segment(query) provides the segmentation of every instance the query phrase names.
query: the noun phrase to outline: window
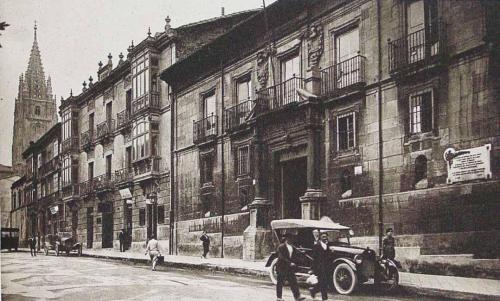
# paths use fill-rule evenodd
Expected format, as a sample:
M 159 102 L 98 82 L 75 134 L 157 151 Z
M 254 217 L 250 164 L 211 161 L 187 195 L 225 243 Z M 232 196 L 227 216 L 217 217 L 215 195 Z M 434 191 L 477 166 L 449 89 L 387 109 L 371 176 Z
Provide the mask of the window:
M 301 73 L 300 66 L 300 58 L 298 54 L 293 55 L 295 56 L 289 57 L 281 62 L 281 81 L 284 82 L 294 77 L 300 77 Z
M 216 115 L 216 102 L 215 91 L 213 91 L 204 96 L 203 101 L 203 117 L 208 117 L 214 115 Z
M 355 112 L 344 114 L 337 117 L 337 151 L 344 151 L 352 149 L 356 146 L 355 123 Z
M 343 169 L 341 176 L 340 181 L 342 196 L 342 198 L 347 198 L 351 196 L 353 194 L 352 193 L 351 172 L 347 169 L 345 169 L 344 171 Z
M 71 160 L 70 156 L 66 156 L 65 158 L 64 156 L 62 167 L 62 185 L 63 187 L 67 186 L 71 184 Z
M 112 155 L 108 155 L 107 157 L 106 155 L 106 179 L 109 180 L 111 179 L 112 163 Z
M 145 209 L 144 208 L 140 208 L 142 209 L 139 209 L 139 224 L 140 226 L 144 226 L 145 225 L 146 213 Z
M 433 55 L 439 52 L 437 18 L 437 9 L 436 2 L 431 0 L 431 1 L 418 0 L 407 3 L 406 10 L 406 25 L 409 63 L 417 62 L 425 58 L 427 52 Z
M 250 165 L 249 158 L 249 146 L 243 146 L 238 148 L 238 152 L 237 157 L 238 161 L 237 170 L 239 176 L 243 175 L 247 175 L 249 172 L 249 163 Z
M 354 58 L 359 55 L 359 30 L 357 26 L 356 28 L 351 29 L 336 36 L 335 41 L 335 60 L 336 84 L 337 88 L 343 88 L 357 82 L 360 77 L 361 64 L 359 60 Z
M 91 181 L 93 180 L 94 176 L 94 162 L 90 162 L 89 164 L 88 162 L 88 180 Z
M 210 183 L 213 181 L 213 156 L 211 155 L 206 155 L 201 157 L 200 161 L 201 169 L 200 167 L 201 177 L 201 184 Z
M 94 131 L 94 113 L 90 113 L 92 114 L 89 114 L 89 130 L 91 134 L 90 134 L 92 138 Z
M 133 129 L 133 139 L 132 143 L 133 151 L 133 161 L 139 160 L 149 156 L 150 152 L 149 139 L 150 139 L 149 132 L 149 122 L 144 120 L 140 120 Z
M 57 173 L 56 172 L 53 176 L 52 181 L 52 188 L 50 192 L 51 193 L 53 193 L 59 190 L 59 177 Z
M 133 75 L 132 82 L 132 86 L 134 99 L 137 99 L 149 92 L 149 54 L 144 54 L 135 60 L 132 65 L 132 71 Z
M 251 99 L 251 92 L 252 88 L 250 76 L 248 75 L 247 75 L 237 80 L 236 85 L 236 95 L 237 103 L 239 104 Z
M 58 141 L 54 141 L 53 146 L 52 154 L 52 158 L 56 157 L 57 155 L 58 157 L 59 151 L 59 145 Z
M 425 180 L 427 177 L 427 159 L 424 155 L 420 155 L 416 158 L 415 163 L 415 185 L 422 180 Z
M 157 207 L 157 218 L 158 224 L 164 224 L 165 220 L 165 209 L 163 205 L 161 205 Z
M 41 114 L 41 110 L 40 106 L 35 106 L 35 115 L 38 116 Z
M 71 112 L 72 111 L 68 110 L 64 112 L 62 116 L 62 140 L 64 141 L 70 138 L 71 138 Z
M 432 91 L 428 91 L 417 94 L 410 95 L 410 125 L 410 133 L 413 134 L 429 132 L 432 130 L 433 126 L 432 122 L 433 118 L 433 100 Z
M 37 168 L 40 168 L 43 164 L 43 158 L 42 153 L 39 153 L 37 156 Z

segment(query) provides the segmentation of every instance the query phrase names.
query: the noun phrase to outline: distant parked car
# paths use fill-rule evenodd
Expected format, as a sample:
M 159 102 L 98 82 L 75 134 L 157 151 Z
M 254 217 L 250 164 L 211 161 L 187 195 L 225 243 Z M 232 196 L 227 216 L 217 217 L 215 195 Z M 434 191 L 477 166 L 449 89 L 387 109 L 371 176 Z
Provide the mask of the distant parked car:
M 9 251 L 12 249 L 18 250 L 19 242 L 19 229 L 17 228 L 3 228 L 2 226 L 1 231 L 1 249 L 9 249 Z
M 50 234 L 46 235 L 45 239 L 44 248 L 45 255 L 48 255 L 50 250 L 54 250 L 57 257 L 61 252 L 65 252 L 67 256 L 72 251 L 76 251 L 79 257 L 82 253 L 82 244 L 78 242 L 76 238 L 74 238 L 71 232 L 59 232 L 56 234 Z

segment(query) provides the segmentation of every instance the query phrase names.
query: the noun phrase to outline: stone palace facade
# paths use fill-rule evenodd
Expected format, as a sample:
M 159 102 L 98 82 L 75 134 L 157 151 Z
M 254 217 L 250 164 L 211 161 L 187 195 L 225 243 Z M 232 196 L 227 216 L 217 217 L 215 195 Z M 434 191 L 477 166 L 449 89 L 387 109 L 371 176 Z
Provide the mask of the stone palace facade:
M 199 236 L 203 229 L 212 237 L 212 255 L 253 259 L 265 257 L 272 246 L 269 220 L 284 218 L 318 218 L 325 216 L 355 229 L 355 243 L 377 247 L 379 231 L 393 226 L 399 244 L 422 254 L 470 253 L 480 257 L 498 257 L 500 173 L 499 113 L 498 102 L 500 82 L 498 4 L 486 1 L 383 0 L 328 1 L 280 0 L 262 10 L 230 15 L 173 29 L 167 23 L 166 30 L 130 47 L 126 59 L 100 64 L 96 83 L 90 77 L 81 94 L 64 99 L 60 111 L 62 119 L 61 168 L 61 197 L 57 202 L 67 207 L 65 229 L 73 229 L 88 248 L 116 247 L 118 230 L 125 228 L 134 247 L 142 247 L 148 235 L 156 234 L 163 246 L 175 254 L 199 254 L 201 247 Z

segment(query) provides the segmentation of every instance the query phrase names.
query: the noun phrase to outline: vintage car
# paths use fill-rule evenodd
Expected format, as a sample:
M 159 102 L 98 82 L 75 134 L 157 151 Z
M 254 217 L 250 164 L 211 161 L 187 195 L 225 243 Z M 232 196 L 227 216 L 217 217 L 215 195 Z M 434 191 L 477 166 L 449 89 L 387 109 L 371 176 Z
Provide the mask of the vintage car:
M 12 249 L 18 250 L 19 242 L 19 229 L 17 228 L 3 228 L 2 226 L 1 231 L 1 249 L 8 249 L 9 251 Z
M 44 251 L 47 256 L 50 250 L 54 250 L 57 257 L 61 252 L 65 252 L 68 256 L 71 251 L 76 251 L 80 257 L 82 253 L 82 244 L 78 242 L 73 236 L 71 232 L 59 232 L 56 234 L 49 234 L 45 236 Z
M 299 281 L 310 276 L 312 263 L 312 248 L 315 242 L 314 230 L 327 233 L 329 237 L 328 247 L 332 253 L 330 271 L 330 282 L 338 293 L 346 295 L 351 293 L 356 289 L 357 285 L 374 279 L 375 284 L 386 290 L 390 290 L 396 287 L 399 281 L 399 273 L 396 264 L 390 260 L 380 258 L 373 249 L 350 246 L 350 237 L 355 234 L 350 228 L 333 222 L 327 217 L 320 220 L 287 219 L 271 221 L 271 227 L 275 236 L 279 240 L 284 233 L 291 234 L 293 242 L 299 252 L 292 257 L 296 265 L 296 275 Z M 278 259 L 276 253 L 272 253 L 268 259 L 266 265 L 269 269 L 271 281 L 276 284 L 276 270 L 275 266 Z

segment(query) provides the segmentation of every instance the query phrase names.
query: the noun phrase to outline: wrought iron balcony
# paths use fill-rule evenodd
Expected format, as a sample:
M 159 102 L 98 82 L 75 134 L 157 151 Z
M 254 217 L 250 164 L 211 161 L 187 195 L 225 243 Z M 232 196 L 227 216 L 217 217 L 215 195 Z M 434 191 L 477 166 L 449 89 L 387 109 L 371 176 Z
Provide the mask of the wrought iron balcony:
M 132 115 L 133 117 L 144 112 L 158 111 L 160 108 L 160 100 L 159 93 L 157 92 L 151 92 L 147 94 L 138 99 L 133 102 L 132 103 Z
M 152 156 L 154 157 L 148 157 L 144 159 L 134 162 L 133 167 L 134 173 L 134 177 L 137 178 L 141 178 L 151 176 L 155 176 L 159 175 L 160 171 L 160 166 L 161 158 L 156 156 Z
M 62 142 L 61 153 L 64 154 L 68 153 L 69 152 L 74 152 L 78 151 L 79 140 L 78 137 L 70 137 Z
M 94 190 L 97 192 L 101 192 L 113 190 L 114 188 L 114 176 L 111 172 L 110 174 L 105 174 L 95 177 L 94 177 L 92 185 Z
M 40 199 L 40 202 L 44 204 L 44 205 L 48 205 L 56 203 L 61 200 L 61 196 L 60 191 L 55 191 L 51 193 L 46 195 Z
M 257 109 L 258 113 L 263 113 L 280 109 L 290 104 L 302 101 L 297 92 L 297 88 L 304 88 L 304 78 L 294 77 L 276 85 L 262 89 L 257 92 Z
M 79 184 L 79 191 L 81 196 L 86 196 L 92 194 L 93 194 L 94 190 L 93 189 L 93 180 L 89 180 Z
M 218 133 L 217 125 L 218 121 L 217 115 L 212 115 L 202 119 L 198 121 L 193 121 L 193 142 L 196 144 L 205 142 L 216 137 Z
M 77 184 L 67 183 L 63 183 L 62 188 L 62 198 L 79 197 L 80 193 L 80 186 Z
M 132 168 L 122 168 L 124 169 L 116 170 L 115 173 L 115 183 L 119 185 L 120 184 L 124 184 L 132 182 L 133 180 L 134 173 Z
M 114 119 L 110 119 L 103 122 L 97 125 L 97 130 L 96 141 L 104 143 L 112 139 L 113 137 L 113 133 L 115 126 L 115 121 Z
M 338 63 L 322 70 L 321 75 L 321 95 L 333 95 L 345 90 L 345 88 L 362 85 L 365 85 L 365 57 L 361 55 L 357 55 L 347 60 Z
M 81 148 L 86 151 L 90 150 L 93 146 L 94 134 L 94 130 L 88 130 L 90 131 L 83 132 L 81 135 L 80 144 L 81 142 Z
M 129 111 L 125 110 L 123 110 L 117 114 L 117 120 L 116 129 L 119 130 L 123 130 L 130 129 L 131 123 L 131 115 Z
M 444 53 L 443 49 L 445 40 L 444 29 L 444 23 L 439 20 L 430 23 L 420 30 L 406 35 L 394 41 L 388 41 L 389 51 L 389 71 L 392 73 L 404 70 L 410 67 L 419 67 L 436 63 Z
M 39 169 L 39 176 L 44 176 L 52 172 L 56 171 L 56 169 L 58 169 L 60 165 L 60 159 L 58 155 L 50 160 L 44 163 Z
M 226 109 L 224 118 L 225 120 L 224 125 L 225 127 L 225 131 L 230 131 L 234 130 L 244 124 L 254 106 L 254 100 L 248 100 L 241 103 Z

